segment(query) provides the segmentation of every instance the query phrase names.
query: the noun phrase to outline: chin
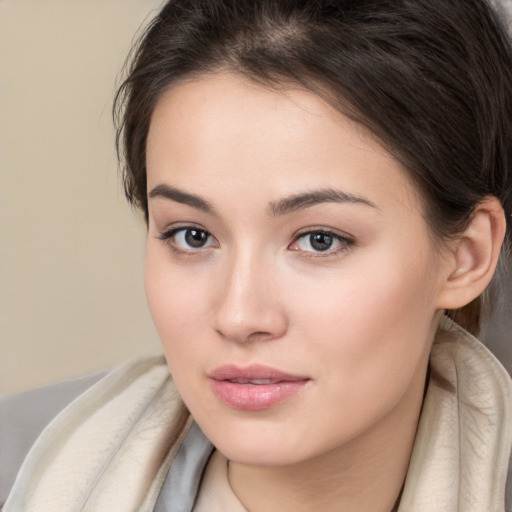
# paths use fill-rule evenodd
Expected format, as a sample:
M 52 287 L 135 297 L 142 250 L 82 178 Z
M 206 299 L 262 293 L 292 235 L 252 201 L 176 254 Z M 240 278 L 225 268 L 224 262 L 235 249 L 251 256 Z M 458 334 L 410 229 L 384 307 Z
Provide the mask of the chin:
M 218 450 L 228 459 L 239 464 L 250 466 L 256 466 L 273 467 L 291 465 L 301 461 L 303 457 L 295 450 L 291 451 L 288 447 L 281 446 L 281 449 L 273 445 L 254 443 L 250 446 L 246 443 L 234 443 L 230 442 L 222 443 L 222 442 L 215 445 Z
M 325 451 L 325 447 L 320 443 L 311 442 L 315 436 L 308 435 L 307 431 L 296 428 L 288 422 L 273 418 L 260 418 L 232 418 L 228 420 L 214 421 L 210 418 L 199 418 L 197 422 L 205 434 L 219 451 L 228 459 L 237 463 L 252 466 L 264 466 L 271 467 L 291 465 L 313 458 Z

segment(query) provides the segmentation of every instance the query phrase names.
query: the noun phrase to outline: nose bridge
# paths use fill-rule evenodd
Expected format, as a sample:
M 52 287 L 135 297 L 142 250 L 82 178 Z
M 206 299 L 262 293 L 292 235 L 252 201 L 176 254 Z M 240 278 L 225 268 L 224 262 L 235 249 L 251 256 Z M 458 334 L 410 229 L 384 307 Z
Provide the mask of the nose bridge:
M 278 292 L 273 283 L 277 275 L 276 260 L 261 250 L 242 245 L 234 250 L 226 262 L 225 269 L 221 277 L 222 282 L 217 313 L 217 330 L 223 337 L 240 342 L 258 338 L 270 339 L 282 336 L 286 329 L 286 319 Z

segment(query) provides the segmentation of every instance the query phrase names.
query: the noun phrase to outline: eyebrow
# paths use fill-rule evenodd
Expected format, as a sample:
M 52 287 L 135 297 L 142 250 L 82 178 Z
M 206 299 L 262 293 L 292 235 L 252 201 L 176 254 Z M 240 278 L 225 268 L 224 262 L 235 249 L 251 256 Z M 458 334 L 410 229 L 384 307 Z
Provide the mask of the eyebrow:
M 183 204 L 210 214 L 215 214 L 215 211 L 212 205 L 207 201 L 196 195 L 185 192 L 166 184 L 161 184 L 152 189 L 149 194 L 149 198 L 161 197 Z
M 336 189 L 327 188 L 312 191 L 290 196 L 279 201 L 270 203 L 268 211 L 270 216 L 282 216 L 299 210 L 303 210 L 316 205 L 327 203 L 350 203 L 361 204 L 378 209 L 376 205 L 367 199 Z M 159 184 L 148 194 L 149 198 L 162 197 L 179 203 L 184 204 L 207 213 L 217 215 L 211 203 L 197 195 L 185 192 L 167 184 Z
M 327 203 L 350 203 L 361 204 L 378 209 L 376 205 L 367 199 L 335 189 L 327 188 L 299 194 L 288 197 L 276 203 L 271 203 L 269 209 L 270 216 L 276 216 L 285 215 L 298 210 L 302 210 L 317 205 Z

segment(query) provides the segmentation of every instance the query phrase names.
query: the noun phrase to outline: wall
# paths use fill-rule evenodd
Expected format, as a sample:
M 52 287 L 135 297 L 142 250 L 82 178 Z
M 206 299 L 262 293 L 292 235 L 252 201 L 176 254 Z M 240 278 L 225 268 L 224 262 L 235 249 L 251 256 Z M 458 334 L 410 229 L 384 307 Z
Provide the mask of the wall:
M 109 368 L 133 356 L 157 349 L 158 342 L 148 314 L 143 291 L 142 266 L 145 234 L 143 222 L 127 207 L 118 178 L 111 113 L 115 83 L 134 34 L 144 19 L 161 3 L 154 0 L 0 0 L 0 388 L 0 392 L 11 392 L 103 368 Z

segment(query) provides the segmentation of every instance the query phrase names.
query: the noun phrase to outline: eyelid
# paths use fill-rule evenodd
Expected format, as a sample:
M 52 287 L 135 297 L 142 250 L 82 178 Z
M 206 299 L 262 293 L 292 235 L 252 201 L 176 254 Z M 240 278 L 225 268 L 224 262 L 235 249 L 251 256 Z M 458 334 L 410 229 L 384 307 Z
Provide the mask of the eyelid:
M 186 224 L 174 225 L 160 232 L 156 237 L 158 239 L 164 242 L 174 253 L 189 255 L 194 255 L 219 246 L 218 242 L 211 232 L 206 229 L 202 226 L 194 223 L 188 223 Z M 194 230 L 205 232 L 205 234 L 215 241 L 216 246 L 208 245 L 204 247 L 194 248 L 190 247 L 189 249 L 182 247 L 171 240 L 181 231 Z
M 319 226 L 314 226 L 312 227 L 303 228 L 294 234 L 291 242 L 288 247 L 290 249 L 302 253 L 306 257 L 316 258 L 321 257 L 329 257 L 346 251 L 356 244 L 355 238 L 351 235 L 345 232 L 340 231 L 336 229 Z M 328 249 L 324 251 L 307 251 L 299 249 L 291 249 L 291 246 L 297 243 L 301 239 L 309 235 L 310 236 L 317 233 L 319 233 L 331 236 L 337 240 L 341 245 L 337 248 L 333 249 Z
M 157 237 L 158 239 L 171 236 L 177 232 L 181 230 L 188 229 L 196 229 L 211 234 L 210 231 L 203 226 L 194 222 L 178 222 L 168 226 L 161 230 L 156 228 L 159 234 Z
M 320 225 L 307 226 L 309 227 L 302 228 L 293 234 L 292 239 L 295 240 L 306 235 L 316 233 L 322 233 L 332 235 L 338 238 L 355 243 L 355 237 L 349 233 L 338 229 L 324 226 Z

